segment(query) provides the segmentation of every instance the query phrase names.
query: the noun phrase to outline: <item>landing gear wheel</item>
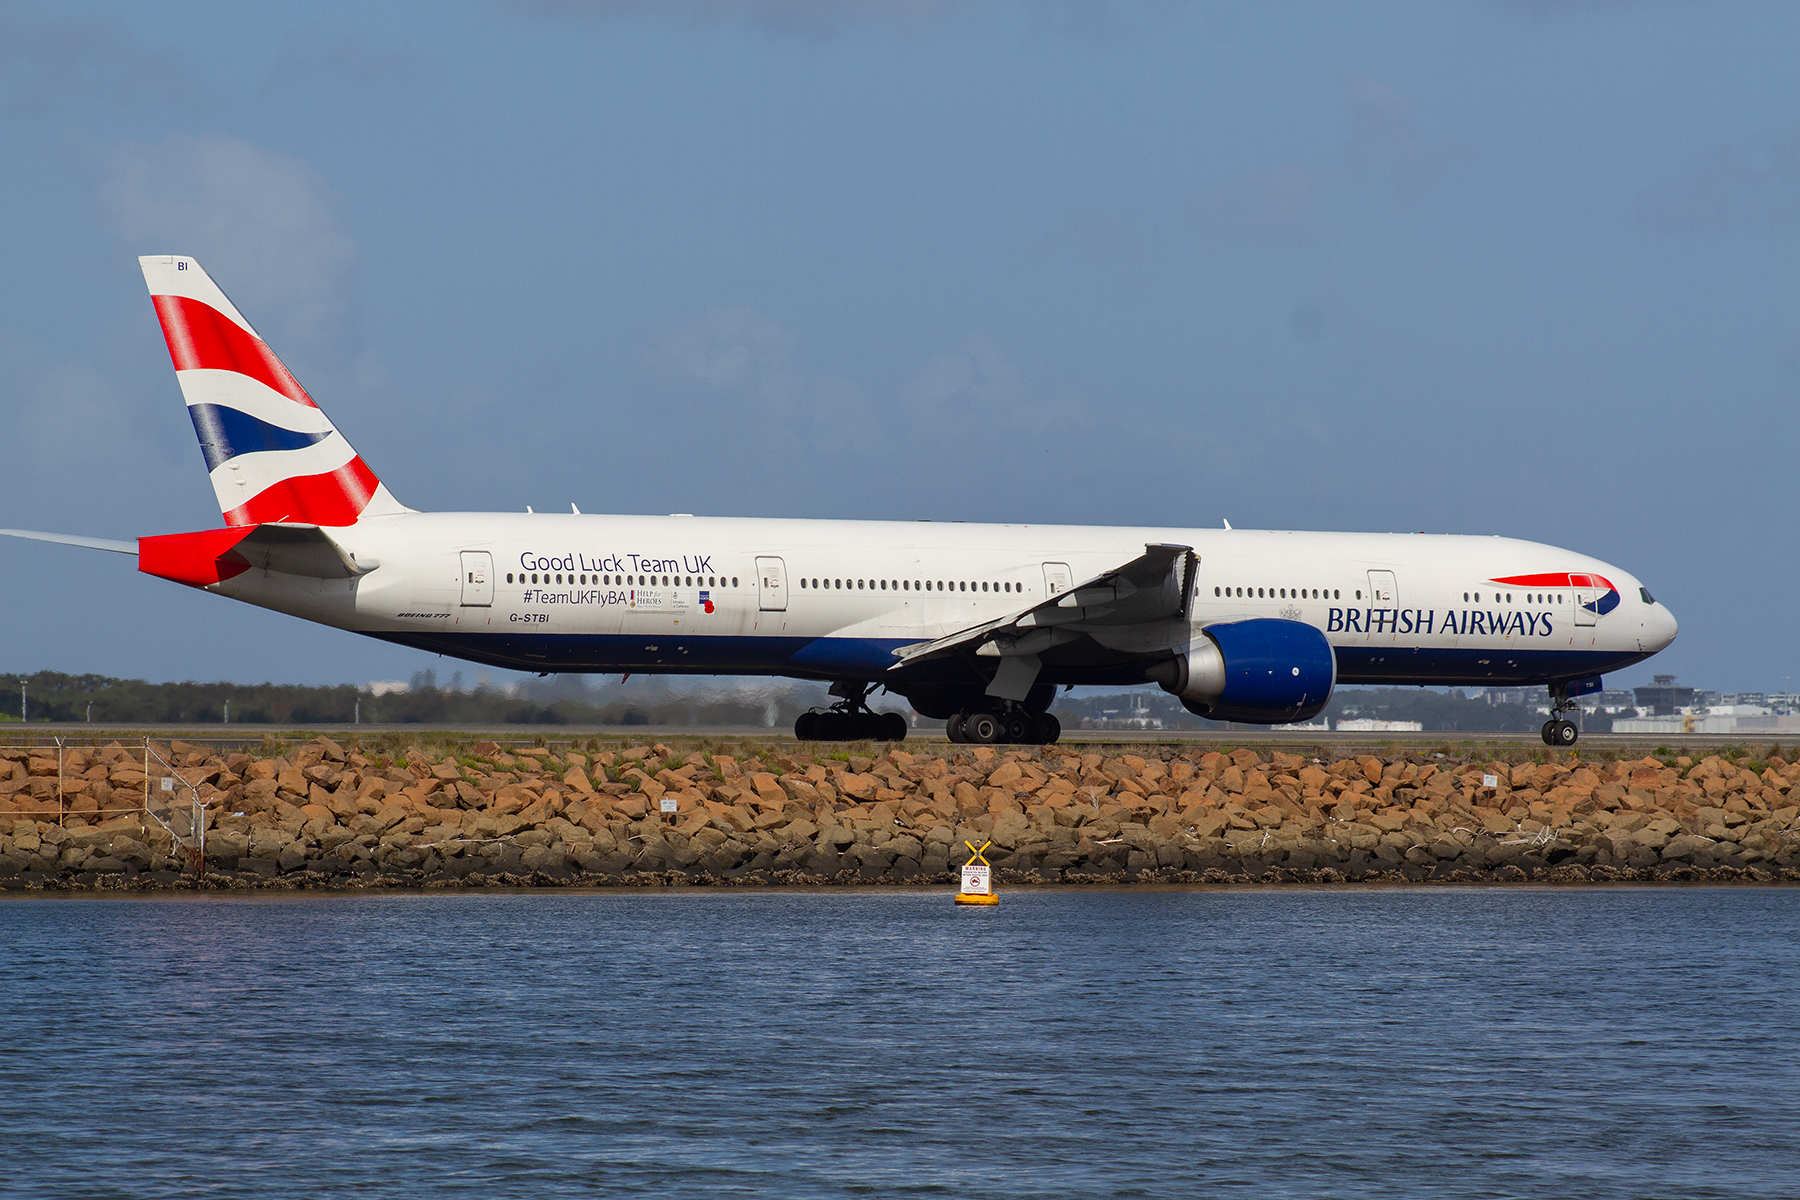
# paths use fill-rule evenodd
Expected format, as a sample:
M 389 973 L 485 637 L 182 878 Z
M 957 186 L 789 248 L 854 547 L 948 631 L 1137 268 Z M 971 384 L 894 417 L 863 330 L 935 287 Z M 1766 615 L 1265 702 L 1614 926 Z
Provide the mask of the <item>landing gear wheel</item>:
M 829 694 L 840 699 L 825 711 L 802 713 L 795 723 L 795 738 L 805 741 L 856 741 L 863 740 L 897 742 L 905 738 L 909 723 L 901 713 L 876 713 L 867 707 L 867 696 L 878 684 L 839 682 L 831 685 Z
M 1574 723 L 1562 718 L 1560 714 L 1575 711 L 1579 706 L 1570 696 L 1568 682 L 1549 684 L 1551 718 L 1542 728 L 1543 739 L 1548 745 L 1562 747 L 1573 746 L 1579 738 L 1579 729 Z
M 968 741 L 978 744 L 993 744 L 1000 741 L 1004 735 L 1002 720 L 994 714 L 985 712 L 975 712 L 968 715 L 963 726 L 963 733 Z
M 959 712 L 952 715 L 946 722 L 946 735 L 949 741 L 955 744 L 964 744 L 967 740 L 965 729 L 967 714 Z
M 1053 745 L 1059 740 L 1061 731 L 1059 719 L 1049 713 L 1042 713 L 1034 717 L 1031 742 L 1042 745 Z
M 1035 740 L 1032 736 L 1033 730 L 1033 721 L 1031 715 L 1021 710 L 1012 710 L 1003 719 L 1004 741 L 1014 744 L 1028 744 Z

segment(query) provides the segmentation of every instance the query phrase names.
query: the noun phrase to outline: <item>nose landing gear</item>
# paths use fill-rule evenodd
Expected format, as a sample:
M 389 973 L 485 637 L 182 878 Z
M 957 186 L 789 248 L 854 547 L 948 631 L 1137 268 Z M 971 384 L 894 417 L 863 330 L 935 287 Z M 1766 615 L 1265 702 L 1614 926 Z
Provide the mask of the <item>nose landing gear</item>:
M 904 740 L 908 729 L 906 718 L 896 712 L 877 713 L 867 707 L 867 697 L 876 685 L 840 682 L 832 685 L 828 692 L 841 699 L 827 710 L 802 713 L 795 722 L 795 738 L 801 741 L 845 741 L 866 740 L 896 742 Z
M 998 710 L 985 709 L 965 710 L 952 716 L 947 723 L 946 734 L 952 743 L 1053 745 L 1060 737 L 1061 727 L 1057 718 L 1048 713 L 1033 714 L 1016 703 L 1008 703 Z
M 1545 722 L 1541 729 L 1541 736 L 1546 745 L 1557 747 L 1567 747 L 1575 744 L 1579 737 L 1579 729 L 1574 723 L 1561 717 L 1561 713 L 1578 709 L 1577 703 L 1570 699 L 1566 682 L 1548 685 L 1552 701 L 1551 719 Z

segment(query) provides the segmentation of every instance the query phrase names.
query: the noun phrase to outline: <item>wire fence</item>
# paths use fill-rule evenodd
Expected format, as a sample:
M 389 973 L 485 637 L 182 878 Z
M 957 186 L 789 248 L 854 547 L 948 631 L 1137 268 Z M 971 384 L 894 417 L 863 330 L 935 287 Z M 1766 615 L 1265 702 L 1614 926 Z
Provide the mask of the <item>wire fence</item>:
M 133 814 L 162 828 L 172 839 L 176 849 L 186 851 L 191 868 L 203 871 L 205 842 L 209 806 L 199 793 L 202 771 L 176 765 L 148 738 L 142 739 L 133 758 L 141 761 L 142 793 L 138 802 L 122 807 L 115 803 L 122 789 L 111 785 L 113 770 L 108 770 L 108 790 L 112 803 L 104 807 L 70 806 L 71 753 L 81 752 L 85 763 L 87 746 L 73 745 L 60 736 L 51 742 L 1 747 L 6 756 L 0 763 L 24 765 L 25 782 L 0 800 L 0 817 L 47 822 L 54 815 L 56 825 L 65 829 L 71 817 L 86 822 Z M 54 814 L 47 810 L 48 801 L 34 801 L 29 809 L 19 807 L 19 796 L 33 778 L 49 778 L 48 774 L 34 774 L 33 764 L 55 760 Z M 191 805 L 191 814 L 180 812 L 183 791 Z M 104 749 L 122 745 L 112 738 Z M 77 778 L 84 784 L 89 766 Z M 19 749 L 25 752 L 23 759 L 12 757 Z M 110 765 L 115 768 L 121 764 L 115 759 Z

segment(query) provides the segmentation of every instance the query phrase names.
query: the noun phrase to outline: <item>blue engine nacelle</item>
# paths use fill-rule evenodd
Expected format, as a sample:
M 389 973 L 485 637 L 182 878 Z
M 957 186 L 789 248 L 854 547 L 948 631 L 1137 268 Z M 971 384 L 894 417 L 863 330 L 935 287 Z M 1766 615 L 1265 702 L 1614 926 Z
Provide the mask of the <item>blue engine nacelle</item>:
M 1254 619 L 1205 626 L 1191 642 L 1186 653 L 1150 669 L 1149 676 L 1181 700 L 1186 710 L 1208 719 L 1263 724 L 1278 724 L 1307 720 L 1325 709 L 1335 683 L 1336 665 L 1334 652 L 1321 630 L 1305 623 L 1278 619 Z

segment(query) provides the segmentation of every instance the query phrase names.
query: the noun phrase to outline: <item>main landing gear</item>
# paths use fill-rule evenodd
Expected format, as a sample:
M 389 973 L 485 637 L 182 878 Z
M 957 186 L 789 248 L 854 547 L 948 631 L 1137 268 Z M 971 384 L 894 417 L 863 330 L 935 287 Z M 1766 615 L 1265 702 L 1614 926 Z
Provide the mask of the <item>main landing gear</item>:
M 874 684 L 849 684 L 840 682 L 832 685 L 828 693 L 841 699 L 830 708 L 821 712 L 810 711 L 800 714 L 795 723 L 795 737 L 801 741 L 849 741 L 864 740 L 899 742 L 905 738 L 908 728 L 905 717 L 896 712 L 876 713 L 868 708 L 866 699 Z
M 1569 698 L 1567 684 L 1552 684 L 1549 688 L 1552 700 L 1551 719 L 1545 722 L 1541 729 L 1541 736 L 1546 745 L 1557 747 L 1573 746 L 1579 739 L 1579 729 L 1574 723 L 1561 717 L 1561 713 L 1578 709 L 1577 703 Z
M 953 743 L 998 744 L 1054 744 L 1060 737 L 1061 729 L 1059 720 L 1050 713 L 1033 714 L 1018 704 L 1009 703 L 1000 709 L 963 710 L 950 717 L 946 726 L 947 738 Z

